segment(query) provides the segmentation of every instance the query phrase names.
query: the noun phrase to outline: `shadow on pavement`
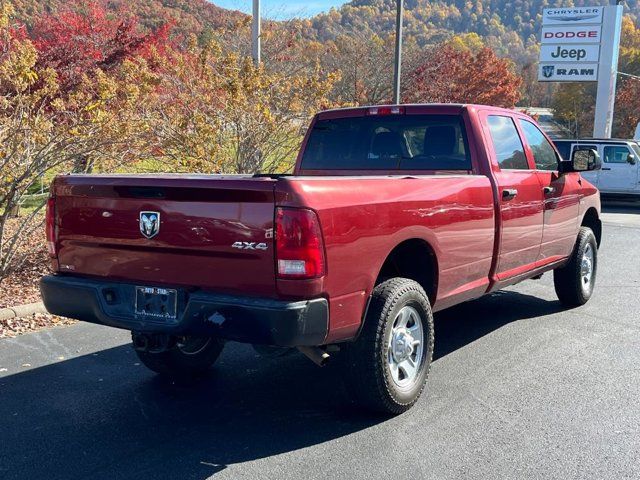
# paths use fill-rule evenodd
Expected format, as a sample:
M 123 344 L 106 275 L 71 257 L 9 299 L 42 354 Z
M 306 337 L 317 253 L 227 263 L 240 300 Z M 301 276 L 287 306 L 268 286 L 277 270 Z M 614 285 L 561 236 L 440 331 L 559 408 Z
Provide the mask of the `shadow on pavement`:
M 512 291 L 499 291 L 471 302 L 464 303 L 437 313 L 435 317 L 435 337 L 434 360 L 443 357 L 507 324 L 521 320 L 549 315 L 559 312 L 564 309 L 558 300 L 552 302 L 536 297 Z
M 250 347 L 234 344 L 228 346 L 217 368 L 205 381 L 189 386 L 166 383 L 140 366 L 132 349 L 126 345 L 75 358 L 0 379 L 0 478 L 65 478 L 205 479 L 224 469 L 227 465 L 247 462 L 316 445 L 366 429 L 388 420 L 364 414 L 350 405 L 339 381 L 339 362 L 321 370 L 296 353 L 276 360 L 260 360 Z M 499 293 L 443 312 L 436 316 L 436 358 L 441 358 L 507 324 L 518 320 L 552 314 L 560 309 L 559 304 L 514 292 Z
M 603 197 L 602 200 L 602 213 L 627 214 L 640 214 L 640 196 L 638 200 L 619 200 Z

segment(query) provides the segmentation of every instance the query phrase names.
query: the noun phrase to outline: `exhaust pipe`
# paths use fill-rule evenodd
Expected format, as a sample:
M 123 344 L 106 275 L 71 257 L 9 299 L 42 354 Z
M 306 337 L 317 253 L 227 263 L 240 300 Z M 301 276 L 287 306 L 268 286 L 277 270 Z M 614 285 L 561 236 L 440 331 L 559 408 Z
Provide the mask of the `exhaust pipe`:
M 321 367 L 325 366 L 330 359 L 330 355 L 324 350 L 318 347 L 298 346 L 297 349 L 303 354 L 317 365 Z

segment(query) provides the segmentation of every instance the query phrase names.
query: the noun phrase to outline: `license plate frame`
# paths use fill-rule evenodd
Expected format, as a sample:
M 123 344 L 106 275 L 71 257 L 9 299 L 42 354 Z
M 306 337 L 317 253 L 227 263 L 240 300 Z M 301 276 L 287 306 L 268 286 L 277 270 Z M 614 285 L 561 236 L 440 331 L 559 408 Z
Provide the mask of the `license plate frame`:
M 143 316 L 147 318 L 159 320 L 177 320 L 178 290 L 158 287 L 136 286 L 135 291 L 134 311 L 136 316 Z

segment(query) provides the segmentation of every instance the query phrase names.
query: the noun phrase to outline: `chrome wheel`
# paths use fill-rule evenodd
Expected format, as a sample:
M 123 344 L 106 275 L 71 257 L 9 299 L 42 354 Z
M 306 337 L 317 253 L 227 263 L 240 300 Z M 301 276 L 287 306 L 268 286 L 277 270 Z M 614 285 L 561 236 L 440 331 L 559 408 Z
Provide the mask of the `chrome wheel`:
M 582 286 L 584 290 L 589 292 L 593 276 L 594 262 L 594 252 L 591 244 L 587 243 L 585 247 L 581 262 L 581 268 L 580 272 Z
M 423 362 L 424 340 L 424 332 L 423 323 L 420 315 L 416 309 L 410 306 L 405 306 L 400 311 L 394 321 L 388 345 L 388 364 L 392 379 L 399 388 L 403 389 L 412 387 L 418 376 Z

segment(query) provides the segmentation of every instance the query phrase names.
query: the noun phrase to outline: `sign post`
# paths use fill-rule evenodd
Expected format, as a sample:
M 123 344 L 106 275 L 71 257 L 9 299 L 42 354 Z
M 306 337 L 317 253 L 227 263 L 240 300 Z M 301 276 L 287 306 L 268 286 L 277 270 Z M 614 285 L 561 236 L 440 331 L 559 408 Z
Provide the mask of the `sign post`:
M 623 7 L 619 5 L 544 9 L 538 79 L 542 82 L 598 82 L 594 127 L 594 137 L 607 138 L 611 136 L 613 117 L 618 59 Z
M 623 11 L 623 5 L 604 6 L 604 14 L 602 30 L 603 39 L 601 46 L 595 114 L 594 133 L 595 138 L 611 138 L 614 111 L 619 53 L 619 49 Z
M 402 55 L 403 25 L 403 0 L 397 0 L 396 31 L 395 53 L 394 68 L 393 103 L 397 104 L 401 103 L 401 77 Z

